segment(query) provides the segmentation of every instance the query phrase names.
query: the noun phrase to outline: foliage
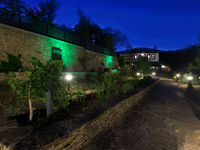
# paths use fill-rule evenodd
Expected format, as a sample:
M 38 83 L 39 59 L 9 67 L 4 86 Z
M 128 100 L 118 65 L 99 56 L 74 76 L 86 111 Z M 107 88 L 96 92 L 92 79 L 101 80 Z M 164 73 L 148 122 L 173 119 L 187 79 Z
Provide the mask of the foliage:
M 18 71 L 21 67 L 22 69 L 22 63 L 19 58 L 15 56 L 8 53 L 7 52 L 8 62 L 4 61 L 1 61 L 0 64 L 0 71 L 6 71 L 4 72 L 11 71 Z
M 107 28 L 103 29 L 99 27 L 100 26 L 96 24 L 91 22 L 89 17 L 85 15 L 83 11 L 80 9 L 79 8 L 77 12 L 79 19 L 78 25 L 77 23 L 74 28 L 75 33 L 81 38 L 81 40 L 88 42 L 91 42 L 97 45 L 99 45 L 110 50 L 114 51 L 116 48 L 116 47 L 124 45 L 130 45 L 127 41 L 126 35 L 125 35 L 121 32 L 119 30 L 115 30 L 110 28 Z
M 146 57 L 141 57 L 136 63 L 135 61 L 134 70 L 136 71 L 140 71 L 141 72 L 142 71 L 144 75 L 147 75 L 149 72 L 149 70 L 152 65 L 148 60 Z
M 196 56 L 198 57 L 194 58 L 193 62 L 190 63 L 187 69 L 190 71 L 200 75 L 200 56 Z
M 62 61 L 54 60 L 50 60 L 45 63 L 47 64 L 42 64 L 38 59 L 34 58 L 32 58 L 32 63 L 35 69 L 31 70 L 26 69 L 20 70 L 25 72 L 27 76 L 27 80 L 21 80 L 17 78 L 15 73 L 9 73 L 9 82 L 8 82 L 13 89 L 18 95 L 20 100 L 23 100 L 22 102 L 23 102 L 22 105 L 24 105 L 27 100 L 30 99 L 32 100 L 39 99 L 43 101 L 45 104 L 45 99 L 44 99 L 46 91 L 49 89 L 53 91 L 55 91 L 60 87 L 61 83 L 61 82 L 60 78 L 63 66 L 63 62 Z M 26 98 L 26 101 L 23 101 L 25 100 Z
M 125 67 L 126 63 L 124 57 L 119 57 L 118 60 L 118 66 L 121 68 Z

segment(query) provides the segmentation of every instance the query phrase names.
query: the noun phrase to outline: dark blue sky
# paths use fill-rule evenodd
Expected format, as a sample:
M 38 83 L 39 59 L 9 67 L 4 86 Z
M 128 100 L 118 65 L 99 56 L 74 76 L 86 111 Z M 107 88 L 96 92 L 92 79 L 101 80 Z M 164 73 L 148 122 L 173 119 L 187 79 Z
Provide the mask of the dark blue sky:
M 200 32 L 200 0 L 57 0 L 60 4 L 60 8 L 57 15 L 56 23 L 61 24 L 65 24 L 68 26 L 73 27 L 77 23 L 78 19 L 76 12 L 77 9 L 80 8 L 89 16 L 94 23 L 96 23 L 102 27 L 111 27 L 119 30 L 126 34 L 129 41 L 133 47 L 148 47 L 152 48 L 155 44 L 158 49 L 171 50 L 187 47 L 197 42 L 197 37 Z M 26 0 L 28 4 L 32 4 L 36 3 L 36 0 Z

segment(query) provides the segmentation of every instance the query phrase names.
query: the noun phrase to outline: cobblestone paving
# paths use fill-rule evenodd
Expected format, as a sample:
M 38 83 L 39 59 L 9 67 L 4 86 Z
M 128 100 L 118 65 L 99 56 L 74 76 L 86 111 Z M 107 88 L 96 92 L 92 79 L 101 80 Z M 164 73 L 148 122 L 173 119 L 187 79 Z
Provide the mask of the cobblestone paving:
M 179 90 L 176 85 L 172 80 L 162 78 L 157 85 L 143 100 L 140 104 L 130 110 L 123 119 L 121 123 L 120 121 L 116 126 L 112 128 L 105 134 L 97 138 L 86 147 L 83 149 L 88 150 L 200 150 L 200 120 L 197 119 L 193 112 L 191 108 L 186 101 L 183 94 Z

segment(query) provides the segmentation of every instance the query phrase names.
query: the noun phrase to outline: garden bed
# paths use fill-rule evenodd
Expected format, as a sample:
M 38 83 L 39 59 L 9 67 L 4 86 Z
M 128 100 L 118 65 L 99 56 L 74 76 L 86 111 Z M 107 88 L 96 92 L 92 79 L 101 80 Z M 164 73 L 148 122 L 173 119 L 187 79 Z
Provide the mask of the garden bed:
M 101 113 L 115 105 L 121 101 L 140 91 L 146 87 L 154 82 L 156 80 L 153 80 L 149 82 L 144 84 L 130 93 L 116 96 L 115 96 L 110 95 L 109 100 L 104 101 L 100 101 L 97 99 L 93 99 L 93 96 L 88 95 L 88 99 L 83 103 L 81 103 L 73 104 L 68 111 L 62 111 L 53 115 L 51 119 L 45 119 L 45 110 L 41 110 L 34 113 L 40 113 L 40 117 L 35 118 L 33 122 L 31 123 L 28 122 L 28 114 L 19 115 L 14 117 L 18 122 L 20 126 L 25 126 L 30 125 L 34 126 L 34 130 L 33 131 L 28 138 L 27 138 L 23 140 L 18 144 L 17 144 L 16 148 L 23 149 L 23 147 L 27 147 L 27 143 L 29 143 L 28 149 L 36 149 L 51 142 L 55 139 L 62 137 L 74 129 L 78 127 L 84 123 L 95 118 L 101 114 Z M 9 145 L 9 141 L 7 144 Z

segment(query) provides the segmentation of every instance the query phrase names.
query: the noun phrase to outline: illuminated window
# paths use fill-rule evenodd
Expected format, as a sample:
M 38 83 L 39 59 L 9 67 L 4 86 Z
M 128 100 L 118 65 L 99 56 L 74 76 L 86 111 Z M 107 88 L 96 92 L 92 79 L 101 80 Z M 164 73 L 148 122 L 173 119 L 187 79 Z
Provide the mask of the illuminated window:
M 149 61 L 151 58 L 150 54 L 147 55 Z
M 134 56 L 135 60 L 137 59 L 137 55 Z
M 155 56 L 156 55 L 152 54 L 152 60 L 155 60 Z
M 52 60 L 62 60 L 62 50 L 59 48 L 57 48 L 53 47 L 52 50 Z

